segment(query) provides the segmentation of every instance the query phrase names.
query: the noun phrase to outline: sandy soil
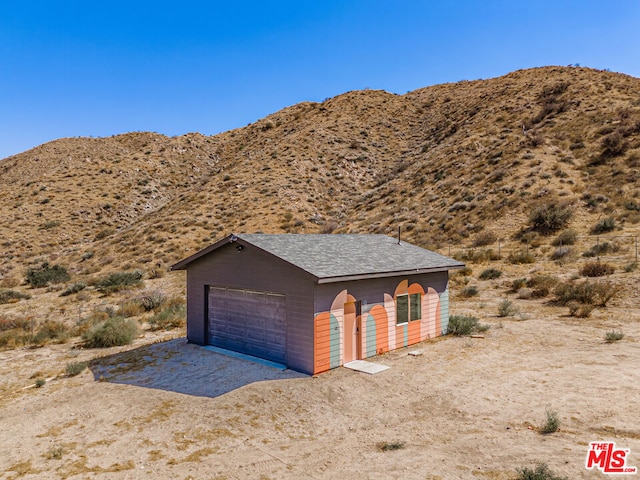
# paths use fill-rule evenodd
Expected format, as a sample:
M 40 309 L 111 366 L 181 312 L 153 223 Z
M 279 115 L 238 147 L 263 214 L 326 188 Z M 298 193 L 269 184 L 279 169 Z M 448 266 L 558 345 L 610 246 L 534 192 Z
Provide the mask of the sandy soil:
M 186 343 L 184 338 L 146 337 L 132 347 L 109 350 L 78 377 L 51 379 L 44 387 L 23 389 L 38 376 L 51 376 L 63 372 L 66 363 L 94 357 L 97 353 L 62 345 L 0 353 L 0 479 L 29 478 L 328 479 L 343 478 L 354 474 L 367 479 L 512 479 L 520 468 L 546 462 L 555 473 L 572 478 L 607 478 L 602 472 L 586 470 L 584 464 L 589 441 L 610 440 L 630 451 L 628 465 L 640 466 L 640 312 L 614 307 L 593 313 L 592 318 L 580 320 L 558 316 L 558 309 L 535 304 L 535 317 L 527 314 L 530 303 L 522 303 L 523 316 L 501 319 L 491 314 L 495 307 L 483 301 L 474 307 L 491 326 L 484 339 L 447 337 L 374 358 L 391 368 L 374 376 L 339 368 L 314 378 L 221 355 Z M 546 418 L 546 409 L 557 412 L 561 422 L 560 431 L 546 436 L 536 431 Z M 626 337 L 612 345 L 603 342 L 606 330 L 622 329 Z M 380 445 L 397 443 L 402 449 L 383 451 Z M 424 352 L 419 356 L 407 355 L 415 349 Z

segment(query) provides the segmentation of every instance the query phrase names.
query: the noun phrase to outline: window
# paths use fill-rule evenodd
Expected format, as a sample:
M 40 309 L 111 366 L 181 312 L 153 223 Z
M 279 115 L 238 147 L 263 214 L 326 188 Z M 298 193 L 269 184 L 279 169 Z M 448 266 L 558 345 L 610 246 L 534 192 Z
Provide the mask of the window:
M 397 324 L 407 323 L 409 318 L 409 304 L 408 300 L 409 300 L 407 295 L 400 295 L 396 297 L 396 316 Z
M 421 319 L 421 293 L 414 293 L 416 294 L 405 295 L 398 295 L 396 298 L 396 322 L 398 325 Z
M 410 294 L 410 320 L 412 321 L 421 319 L 421 293 Z

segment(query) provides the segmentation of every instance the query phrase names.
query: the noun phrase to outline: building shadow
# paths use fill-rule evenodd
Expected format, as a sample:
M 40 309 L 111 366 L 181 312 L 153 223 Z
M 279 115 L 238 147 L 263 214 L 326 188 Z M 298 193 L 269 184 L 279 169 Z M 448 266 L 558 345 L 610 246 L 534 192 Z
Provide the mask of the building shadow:
M 96 381 L 101 381 L 163 390 L 190 395 L 214 398 L 255 382 L 301 378 L 307 378 L 307 375 L 287 369 L 283 370 L 260 363 L 219 353 L 187 342 L 185 337 L 140 347 L 123 352 L 91 360 L 89 367 Z

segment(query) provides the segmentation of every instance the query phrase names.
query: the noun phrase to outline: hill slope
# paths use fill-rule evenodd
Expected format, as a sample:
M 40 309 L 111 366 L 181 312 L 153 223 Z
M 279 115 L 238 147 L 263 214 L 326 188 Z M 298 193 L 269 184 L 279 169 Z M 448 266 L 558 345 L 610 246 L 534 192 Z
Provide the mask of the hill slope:
M 25 267 L 39 260 L 57 261 L 79 275 L 152 264 L 168 265 L 229 232 L 369 232 L 394 234 L 400 224 L 407 239 L 433 249 L 489 230 L 506 239 L 525 226 L 532 204 L 565 200 L 577 209 L 572 226 L 583 233 L 603 216 L 612 216 L 628 231 L 636 232 L 640 214 L 640 80 L 620 74 L 581 68 L 547 67 L 515 72 L 499 78 L 432 86 L 400 96 L 381 91 L 354 91 L 317 103 L 302 103 L 282 110 L 248 126 L 209 138 L 195 133 L 172 138 L 150 133 L 131 133 L 108 138 L 61 139 L 0 161 L 0 232 L 2 256 L 0 278 L 22 278 Z

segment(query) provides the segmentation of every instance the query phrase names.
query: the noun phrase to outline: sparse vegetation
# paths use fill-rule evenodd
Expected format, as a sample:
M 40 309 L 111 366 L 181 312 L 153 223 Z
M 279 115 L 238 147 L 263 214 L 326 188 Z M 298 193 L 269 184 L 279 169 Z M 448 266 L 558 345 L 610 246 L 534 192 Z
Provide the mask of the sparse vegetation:
M 562 246 L 573 245 L 576 243 L 578 236 L 576 231 L 571 229 L 564 230 L 553 240 L 552 245 L 555 246 Z
M 475 286 L 466 286 L 461 290 L 460 295 L 463 297 L 467 298 L 475 296 L 479 293 L 477 287 Z
M 83 372 L 88 366 L 88 362 L 72 362 L 67 364 L 65 369 L 65 373 L 67 377 L 71 377 L 76 376 Z
M 495 233 L 488 231 L 484 231 L 477 234 L 474 239 L 472 245 L 475 247 L 481 247 L 493 244 L 497 241 L 497 237 Z
M 514 480 L 569 480 L 565 477 L 557 476 L 550 470 L 546 464 L 542 463 L 536 465 L 535 469 L 530 469 L 526 467 L 518 469 L 518 475 Z
M 48 284 L 54 284 L 66 282 L 71 278 L 69 274 L 65 268 L 59 265 L 51 265 L 47 262 L 43 262 L 39 267 L 27 269 L 26 282 L 34 288 L 44 287 Z
M 608 331 L 606 332 L 605 337 L 605 341 L 608 343 L 613 343 L 620 340 L 624 338 L 624 334 L 622 331 L 618 331 L 614 330 Z
M 592 233 L 596 234 L 600 234 L 610 232 L 614 230 L 616 225 L 614 217 L 606 217 L 606 218 L 599 220 L 594 226 L 591 231 Z
M 513 264 L 529 264 L 535 262 L 535 257 L 532 253 L 525 250 L 523 250 L 516 252 L 512 252 L 508 257 L 508 261 Z
M 85 289 L 87 285 L 85 282 L 76 282 L 63 291 L 60 295 L 61 297 L 66 296 L 68 296 L 79 292 Z
M 555 302 L 561 305 L 567 305 L 571 302 L 575 302 L 579 304 L 590 305 L 599 307 L 603 307 L 615 296 L 618 291 L 617 287 L 610 283 L 602 281 L 593 281 L 587 280 L 582 282 L 574 281 L 566 281 L 558 284 L 554 290 Z
M 484 280 L 495 279 L 499 278 L 502 275 L 502 271 L 494 268 L 490 268 L 488 269 L 484 269 L 479 276 L 480 279 Z
M 580 274 L 586 277 L 598 277 L 607 275 L 611 275 L 616 270 L 613 266 L 607 263 L 596 261 L 595 262 L 591 261 L 592 262 L 586 262 L 580 270 Z
M 96 285 L 97 289 L 104 294 L 108 294 L 128 288 L 130 288 L 142 286 L 142 280 L 143 274 L 139 269 L 131 272 L 115 272 L 110 274 L 105 278 L 99 281 Z
M 479 319 L 473 316 L 459 315 L 453 315 L 449 317 L 448 333 L 455 336 L 467 336 L 477 332 L 481 332 L 485 331 L 489 328 L 488 325 L 483 325 L 479 323 Z
M 566 203 L 550 202 L 541 205 L 533 209 L 529 218 L 532 229 L 544 235 L 552 233 L 566 227 L 573 215 L 573 208 Z
M 116 346 L 127 345 L 133 342 L 138 333 L 138 325 L 136 319 L 125 319 L 121 317 L 112 317 L 107 320 L 89 329 L 83 336 L 85 342 L 85 346 L 89 348 L 106 348 Z
M 546 417 L 539 430 L 541 434 L 548 434 L 553 433 L 559 430 L 560 425 L 560 421 L 558 417 L 558 413 L 554 411 L 550 410 L 546 410 Z
M 392 451 L 402 449 L 406 446 L 405 442 L 399 441 L 395 441 L 389 442 L 383 441 L 385 442 L 380 442 L 376 444 L 377 449 L 383 452 Z
M 186 304 L 180 299 L 171 299 L 163 309 L 151 317 L 148 322 L 151 330 L 155 330 L 179 328 L 183 328 L 186 323 Z
M 23 299 L 30 299 L 31 295 L 17 291 L 11 290 L 0 290 L 0 304 L 14 303 L 19 301 Z
M 515 304 L 511 300 L 506 299 L 501 301 L 498 307 L 498 316 L 503 317 L 508 317 L 513 316 L 517 314 L 519 310 Z

